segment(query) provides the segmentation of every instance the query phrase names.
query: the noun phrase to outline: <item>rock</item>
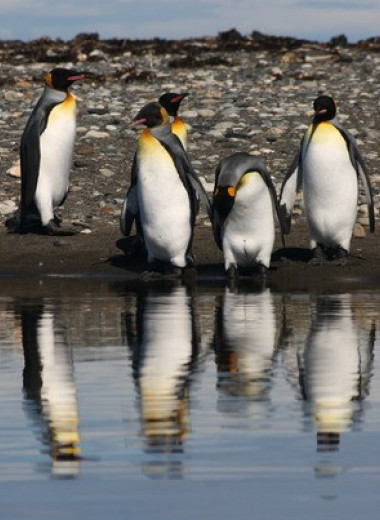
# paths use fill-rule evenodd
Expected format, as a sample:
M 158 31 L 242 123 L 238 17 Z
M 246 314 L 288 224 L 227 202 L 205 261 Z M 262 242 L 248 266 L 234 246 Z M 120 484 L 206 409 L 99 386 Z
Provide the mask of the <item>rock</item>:
M 94 130 L 90 130 L 81 138 L 84 139 L 103 139 L 109 137 L 109 133 L 102 131 Z
M 353 229 L 353 236 L 356 238 L 363 238 L 366 236 L 366 232 L 364 227 L 363 226 L 363 225 L 358 222 L 356 222 Z
M 20 161 L 18 161 L 12 165 L 7 171 L 7 174 L 11 176 L 11 177 L 20 178 L 21 176 L 21 172 Z
M 112 177 L 114 174 L 115 173 L 111 170 L 107 168 L 101 168 L 99 171 L 100 174 L 105 177 L 108 178 Z
M 0 202 L 0 215 L 5 216 L 10 214 L 14 212 L 17 208 L 17 207 L 16 203 L 12 200 L 4 200 Z

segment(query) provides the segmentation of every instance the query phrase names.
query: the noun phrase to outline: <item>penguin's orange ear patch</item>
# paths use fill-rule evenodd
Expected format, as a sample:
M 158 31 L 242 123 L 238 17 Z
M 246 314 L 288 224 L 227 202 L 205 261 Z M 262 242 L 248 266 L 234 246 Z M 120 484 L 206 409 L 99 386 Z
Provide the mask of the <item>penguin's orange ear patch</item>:
M 52 80 L 52 76 L 50 72 L 45 75 L 45 84 L 50 87 L 53 88 Z
M 232 197 L 235 197 L 236 193 L 236 188 L 233 186 L 229 186 L 227 190 L 228 194 Z

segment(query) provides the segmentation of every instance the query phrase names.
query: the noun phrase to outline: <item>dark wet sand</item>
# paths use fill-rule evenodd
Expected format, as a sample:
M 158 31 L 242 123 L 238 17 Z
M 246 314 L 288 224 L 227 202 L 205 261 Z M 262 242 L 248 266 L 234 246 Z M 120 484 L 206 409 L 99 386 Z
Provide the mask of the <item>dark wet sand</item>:
M 4 228 L 0 232 L 0 295 L 15 291 L 32 295 L 40 291 L 42 285 L 49 286 L 54 284 L 62 290 L 73 290 L 79 278 L 89 290 L 96 283 L 102 284 L 110 282 L 123 284 L 125 286 L 144 283 L 139 276 L 147 269 L 146 261 L 124 254 L 127 239 L 122 237 L 117 226 L 102 224 L 93 226 L 91 234 L 60 238 L 30 234 L 26 235 L 8 234 Z M 301 220 L 293 226 L 291 234 L 286 237 L 286 248 L 282 248 L 279 238 L 275 245 L 271 267 L 266 284 L 274 291 L 343 291 L 380 289 L 380 249 L 379 230 L 361 239 L 353 237 L 351 253 L 348 264 L 344 267 L 331 265 L 311 266 L 306 262 L 310 259 L 305 221 Z M 221 253 L 214 243 L 211 227 L 200 226 L 195 229 L 194 251 L 197 263 L 198 285 L 214 284 L 223 286 L 225 282 Z

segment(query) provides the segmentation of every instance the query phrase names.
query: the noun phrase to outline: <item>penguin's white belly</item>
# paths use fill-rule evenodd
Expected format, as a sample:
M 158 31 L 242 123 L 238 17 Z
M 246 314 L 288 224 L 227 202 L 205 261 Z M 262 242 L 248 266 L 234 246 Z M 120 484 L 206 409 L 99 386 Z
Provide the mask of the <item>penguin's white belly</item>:
M 340 431 L 346 428 L 350 422 L 355 408 L 355 401 L 358 397 L 360 360 L 359 356 L 357 332 L 353 325 L 352 318 L 347 312 L 347 315 L 320 326 L 318 330 L 310 335 L 305 356 L 305 391 L 320 431 Z
M 272 200 L 269 192 L 259 173 L 253 173 L 245 174 L 251 176 L 237 191 L 233 207 L 225 223 L 223 237 L 223 249 L 226 269 L 232 264 L 240 266 L 251 266 L 257 262 L 269 267 L 275 235 Z
M 343 138 L 339 136 L 339 138 L 330 142 L 311 142 L 303 162 L 303 174 L 305 211 L 312 239 L 328 247 L 340 245 L 346 248 L 350 241 L 353 226 L 356 221 L 358 189 L 356 172 L 351 163 L 346 145 Z
M 165 151 L 158 153 L 145 154 L 139 158 L 138 185 L 139 204 L 141 219 L 148 255 L 150 260 L 154 259 L 171 262 L 177 266 L 182 267 L 186 265 L 186 254 L 191 235 L 191 213 L 189 196 L 180 178 L 171 158 Z
M 63 115 L 58 118 L 54 118 L 53 122 L 45 129 L 40 138 L 40 166 L 37 187 L 36 197 L 49 195 L 54 205 L 60 204 L 68 189 L 69 180 L 76 130 L 75 120 L 71 117 Z

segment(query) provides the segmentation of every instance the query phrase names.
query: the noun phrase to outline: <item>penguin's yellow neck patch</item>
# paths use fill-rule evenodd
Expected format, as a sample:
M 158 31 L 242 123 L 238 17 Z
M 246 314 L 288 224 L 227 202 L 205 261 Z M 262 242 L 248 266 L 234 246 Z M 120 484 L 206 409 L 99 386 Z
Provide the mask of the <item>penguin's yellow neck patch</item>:
M 168 124 L 170 122 L 170 118 L 169 115 L 166 110 L 162 107 L 161 106 L 160 112 L 161 110 L 162 121 L 162 125 Z
M 310 125 L 307 131 L 306 137 L 308 141 L 312 140 L 312 142 L 317 143 L 322 143 L 334 139 L 339 142 L 345 145 L 344 139 L 339 131 L 332 123 L 328 122 L 321 122 L 315 127 L 314 125 Z
M 236 188 L 237 190 L 241 187 L 248 183 L 252 178 L 254 176 L 258 175 L 258 172 L 254 171 L 249 171 L 242 176 L 238 183 Z
M 61 117 L 67 117 L 75 119 L 76 115 L 76 98 L 69 92 L 63 102 L 57 104 L 51 111 L 49 117 L 49 124 L 53 123 L 56 118 Z
M 139 143 L 142 144 L 146 144 L 151 143 L 156 140 L 154 136 L 152 134 L 149 128 L 145 128 L 141 133 L 139 139 Z
M 164 149 L 158 140 L 152 134 L 148 128 L 145 128 L 141 133 L 139 138 L 138 143 L 139 154 L 144 157 L 151 156 L 158 153 L 166 153 Z
M 171 130 L 174 134 L 178 136 L 184 146 L 186 146 L 187 136 L 187 129 L 186 125 L 181 118 L 177 117 L 175 117 L 175 118 L 171 125 Z

